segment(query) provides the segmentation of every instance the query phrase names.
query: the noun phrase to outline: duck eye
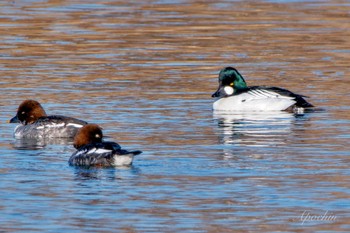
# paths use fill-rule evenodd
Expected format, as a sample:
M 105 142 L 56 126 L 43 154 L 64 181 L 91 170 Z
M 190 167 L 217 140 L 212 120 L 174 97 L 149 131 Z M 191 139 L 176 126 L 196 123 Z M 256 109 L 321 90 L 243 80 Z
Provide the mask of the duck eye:
M 101 138 L 101 135 L 99 134 L 95 134 L 95 138 Z
M 233 82 L 228 85 L 232 87 L 234 86 L 234 82 Z
M 25 111 L 21 112 L 22 115 L 26 114 L 25 113 Z

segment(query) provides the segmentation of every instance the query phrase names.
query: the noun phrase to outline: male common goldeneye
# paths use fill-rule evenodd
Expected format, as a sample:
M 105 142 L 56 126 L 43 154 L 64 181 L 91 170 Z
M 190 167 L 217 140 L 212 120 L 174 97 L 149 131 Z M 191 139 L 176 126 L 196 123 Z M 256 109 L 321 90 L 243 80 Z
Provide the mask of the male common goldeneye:
M 102 129 L 98 125 L 94 124 L 87 124 L 80 129 L 74 139 L 74 147 L 78 150 L 73 153 L 69 160 L 69 164 L 75 166 L 84 166 L 88 167 L 93 166 L 128 166 L 132 164 L 134 156 L 142 153 L 142 151 L 129 151 L 121 149 L 120 145 L 114 142 L 102 141 L 103 136 Z
M 299 113 L 303 112 L 304 108 L 314 107 L 304 99 L 305 96 L 297 94 L 285 89 L 277 87 L 261 86 L 254 86 L 248 87 L 242 75 L 234 68 L 230 67 L 226 67 L 221 70 L 219 74 L 219 88 L 211 97 L 219 97 L 219 99 L 213 103 L 213 110 L 218 111 L 291 111 Z
M 16 127 L 14 131 L 14 138 L 19 138 L 73 138 L 79 129 L 83 126 L 87 124 L 87 122 L 74 118 L 65 116 L 55 115 L 47 116 L 47 115 L 40 103 L 34 100 L 25 100 L 19 105 L 16 116 L 12 118 L 9 122 L 12 123 L 22 123 Z

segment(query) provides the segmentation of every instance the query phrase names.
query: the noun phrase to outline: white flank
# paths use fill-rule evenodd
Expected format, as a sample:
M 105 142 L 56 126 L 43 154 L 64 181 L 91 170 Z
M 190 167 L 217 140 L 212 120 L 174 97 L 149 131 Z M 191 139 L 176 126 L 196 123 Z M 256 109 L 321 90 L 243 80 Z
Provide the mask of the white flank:
M 112 158 L 114 159 L 113 164 L 115 166 L 127 166 L 131 165 L 133 161 L 133 157 L 135 157 L 131 154 L 126 154 L 128 155 L 116 155 Z
M 25 126 L 22 125 L 17 125 L 14 130 L 14 137 L 17 138 L 22 138 L 23 134 L 21 129 Z
M 283 96 L 276 93 L 264 90 L 253 90 L 248 92 L 237 95 L 219 99 L 213 103 L 213 109 L 217 111 L 281 111 L 286 109 L 297 102 L 291 97 Z

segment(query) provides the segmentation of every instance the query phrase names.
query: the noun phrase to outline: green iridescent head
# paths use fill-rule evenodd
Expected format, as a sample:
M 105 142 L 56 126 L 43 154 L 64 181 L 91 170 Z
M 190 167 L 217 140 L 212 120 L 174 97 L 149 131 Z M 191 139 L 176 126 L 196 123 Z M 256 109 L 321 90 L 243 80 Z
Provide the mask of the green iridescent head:
M 243 77 L 235 68 L 229 67 L 225 67 L 220 71 L 219 76 L 219 87 L 217 91 L 211 96 L 214 97 L 221 97 L 228 96 L 233 94 L 238 90 L 240 90 L 248 87 Z

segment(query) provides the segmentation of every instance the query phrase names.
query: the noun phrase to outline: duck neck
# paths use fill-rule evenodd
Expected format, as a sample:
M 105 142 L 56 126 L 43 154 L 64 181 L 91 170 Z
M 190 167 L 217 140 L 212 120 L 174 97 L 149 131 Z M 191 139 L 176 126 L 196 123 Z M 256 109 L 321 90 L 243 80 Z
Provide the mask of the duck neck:
M 237 77 L 236 75 L 236 80 L 234 84 L 234 88 L 235 92 L 242 90 L 247 88 L 247 85 L 243 77 L 243 76 L 238 73 Z

